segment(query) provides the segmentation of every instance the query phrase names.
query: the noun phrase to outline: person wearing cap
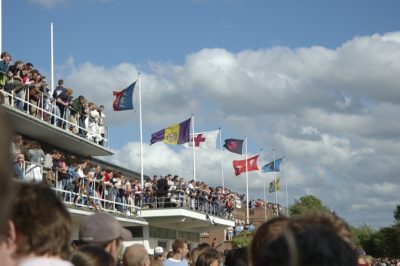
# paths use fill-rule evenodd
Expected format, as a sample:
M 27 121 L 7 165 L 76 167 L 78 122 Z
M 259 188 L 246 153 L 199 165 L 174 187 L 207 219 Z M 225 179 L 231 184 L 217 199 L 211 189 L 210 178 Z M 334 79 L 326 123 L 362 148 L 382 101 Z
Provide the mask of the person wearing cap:
M 117 261 L 119 249 L 123 240 L 130 240 L 132 237 L 129 231 L 123 228 L 119 222 L 111 215 L 107 213 L 96 213 L 90 216 L 89 216 L 81 223 L 79 231 L 79 239 L 81 244 L 89 244 L 98 245 L 102 247 L 114 257 L 115 261 Z
M 188 253 L 188 245 L 186 241 L 181 239 L 177 239 L 173 242 L 172 246 L 173 256 L 167 259 L 163 262 L 163 266 L 188 266 L 188 262 L 185 258 Z
M 135 244 L 126 248 L 123 256 L 123 260 L 124 266 L 150 266 L 150 260 L 149 255 L 145 247 L 141 244 Z
M 154 259 L 155 260 L 151 261 L 151 266 L 162 266 L 165 259 L 164 249 L 162 247 L 158 246 L 159 247 L 154 248 Z

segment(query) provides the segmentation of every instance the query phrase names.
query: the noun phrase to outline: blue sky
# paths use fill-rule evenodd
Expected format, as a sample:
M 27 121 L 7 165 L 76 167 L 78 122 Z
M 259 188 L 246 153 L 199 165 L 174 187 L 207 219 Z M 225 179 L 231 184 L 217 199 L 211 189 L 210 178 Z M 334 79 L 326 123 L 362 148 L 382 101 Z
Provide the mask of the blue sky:
M 63 77 L 67 87 L 73 88 L 75 96 L 82 94 L 96 103 L 105 105 L 111 140 L 110 145 L 116 154 L 112 161 L 138 171 L 138 113 L 133 111 L 115 113 L 111 111 L 111 91 L 121 89 L 135 80 L 137 72 L 141 72 L 144 128 L 144 141 L 148 143 L 151 133 L 195 114 L 196 131 L 214 130 L 222 125 L 224 138 L 249 136 L 249 154 L 255 154 L 263 147 L 265 162 L 273 159 L 272 148 L 277 150 L 277 156 L 285 155 L 287 159 L 287 177 L 290 202 L 306 193 L 312 193 L 352 224 L 357 225 L 364 223 L 377 227 L 393 223 L 393 210 L 399 202 L 397 194 L 400 188 L 398 159 L 400 147 L 398 117 L 400 113 L 400 96 L 397 79 L 400 69 L 399 1 L 260 1 L 221 0 L 171 1 L 85 0 L 3 0 L 3 50 L 10 52 L 15 60 L 20 59 L 31 62 L 42 72 L 50 76 L 50 23 L 54 22 L 56 80 Z M 181 147 L 173 147 L 158 143 L 151 146 L 145 145 L 145 175 L 172 173 L 191 179 L 191 152 Z M 197 176 L 213 185 L 220 185 L 219 169 L 220 158 L 217 152 L 198 152 Z M 242 193 L 244 176 L 234 177 L 230 160 L 242 158 L 224 151 L 225 184 Z M 255 198 L 263 196 L 262 186 L 272 180 L 272 175 L 251 172 L 250 195 Z M 284 193 L 280 193 L 280 202 L 284 201 Z

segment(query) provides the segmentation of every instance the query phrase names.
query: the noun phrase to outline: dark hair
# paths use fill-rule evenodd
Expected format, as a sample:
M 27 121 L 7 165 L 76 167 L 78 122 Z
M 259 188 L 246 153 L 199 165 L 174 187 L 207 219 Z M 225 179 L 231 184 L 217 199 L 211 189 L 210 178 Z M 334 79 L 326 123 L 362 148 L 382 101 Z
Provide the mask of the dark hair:
M 34 184 L 36 183 L 15 183 L 13 186 L 14 192 L 11 199 L 13 204 L 10 213 L 10 220 L 14 223 L 16 232 L 20 239 L 17 251 L 17 255 L 29 255 L 27 254 L 59 256 L 67 258 L 69 253 L 72 221 L 70 216 L 64 205 L 56 195 L 56 193 L 44 183 Z
M 76 266 L 112 266 L 115 264 L 114 259 L 111 254 L 104 250 L 102 247 L 93 245 L 86 245 L 80 247 L 73 252 L 70 257 L 70 261 Z
M 219 261 L 221 257 L 220 256 L 219 252 L 217 250 L 213 249 L 210 248 L 201 253 L 198 257 L 196 261 L 196 266 L 210 266 L 215 260 Z
M 185 244 L 187 244 L 187 242 L 185 240 L 177 239 L 173 242 L 172 247 L 172 249 L 174 253 L 178 253 L 179 251 L 179 249 L 183 249 Z
M 59 87 L 60 86 L 64 84 L 64 80 L 63 79 L 59 79 L 58 82 Z
M 5 231 L 5 224 L 6 218 L 8 214 L 8 209 L 10 200 L 10 196 L 11 192 L 9 188 L 10 180 L 12 176 L 12 173 L 10 165 L 12 165 L 12 160 L 11 156 L 10 151 L 12 136 L 11 127 L 12 129 L 12 124 L 9 120 L 7 115 L 4 111 L 2 106 L 0 106 L 0 162 L 0 184 L 1 182 L 0 191 L 0 238 L 4 235 Z
M 248 264 L 248 256 L 247 247 L 239 247 L 241 248 L 236 248 L 232 249 L 226 254 L 224 266 L 247 266 Z
M 271 243 L 267 243 L 263 250 L 255 260 L 253 265 L 256 266 L 272 265 L 277 266 L 290 266 L 288 265 L 298 266 L 357 266 L 357 258 L 356 254 L 349 244 L 331 230 L 327 230 L 324 226 L 316 225 L 297 232 L 289 230 L 284 233 Z
M 264 223 L 258 228 L 253 237 L 250 243 L 248 250 L 248 258 L 251 265 L 254 261 L 254 259 L 258 256 L 261 251 L 262 253 L 263 246 L 267 243 L 271 242 L 277 238 L 278 238 L 281 233 L 285 230 L 290 220 L 286 217 L 276 217 Z

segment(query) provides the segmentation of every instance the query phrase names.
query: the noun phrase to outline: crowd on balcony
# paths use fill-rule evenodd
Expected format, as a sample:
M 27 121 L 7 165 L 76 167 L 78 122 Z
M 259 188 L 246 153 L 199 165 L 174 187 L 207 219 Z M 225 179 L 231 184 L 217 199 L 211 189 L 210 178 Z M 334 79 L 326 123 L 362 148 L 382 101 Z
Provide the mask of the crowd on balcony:
M 126 214 L 133 214 L 140 208 L 185 208 L 199 211 L 209 214 L 231 219 L 234 217 L 234 210 L 247 204 L 243 201 L 244 196 L 225 187 L 210 187 L 205 182 L 190 180 L 174 175 L 169 174 L 162 176 L 155 175 L 151 178 L 145 178 L 143 186 L 138 178 L 128 177 L 122 172 L 105 168 L 88 158 L 78 158 L 73 155 L 64 153 L 55 149 L 45 152 L 38 141 L 25 140 L 19 135 L 15 135 L 12 147 L 14 162 L 14 174 L 17 178 L 25 180 L 45 180 L 54 187 L 63 192 L 64 200 L 72 204 L 110 210 Z M 274 208 L 273 204 L 265 205 L 263 201 L 258 199 L 250 202 L 256 208 L 263 207 Z
M 18 60 L 11 64 L 11 56 L 8 52 L 3 52 L 0 57 L 0 78 L 1 100 L 4 104 L 11 105 L 20 110 L 26 112 L 35 117 L 57 126 L 96 143 L 103 145 L 106 138 L 106 128 L 104 124 L 104 105 L 98 106 L 81 95 L 74 99 L 73 89 L 64 87 L 64 81 L 60 79 L 56 88 L 52 93 L 45 77 L 35 68 L 32 63 L 26 63 Z

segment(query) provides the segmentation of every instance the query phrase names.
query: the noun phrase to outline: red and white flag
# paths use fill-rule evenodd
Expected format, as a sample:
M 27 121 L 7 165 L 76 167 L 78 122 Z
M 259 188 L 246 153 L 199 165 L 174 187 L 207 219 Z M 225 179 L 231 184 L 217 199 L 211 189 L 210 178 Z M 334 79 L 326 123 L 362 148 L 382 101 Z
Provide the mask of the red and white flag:
M 198 149 L 216 149 L 216 144 L 219 131 L 220 130 L 217 130 L 213 131 L 199 133 L 195 133 L 194 135 L 194 139 L 192 133 L 190 136 L 190 142 L 184 143 L 183 146 L 188 148 L 192 148 L 193 146 L 193 141 L 194 143 L 194 147 Z
M 234 160 L 233 162 L 233 166 L 235 173 L 236 176 L 240 175 L 242 172 L 246 172 L 246 160 Z M 247 171 L 250 171 L 259 170 L 257 162 L 259 155 L 257 155 L 247 159 Z

